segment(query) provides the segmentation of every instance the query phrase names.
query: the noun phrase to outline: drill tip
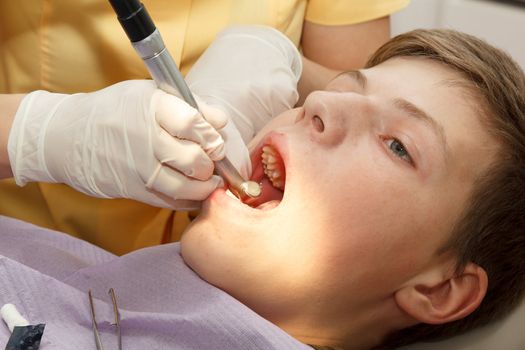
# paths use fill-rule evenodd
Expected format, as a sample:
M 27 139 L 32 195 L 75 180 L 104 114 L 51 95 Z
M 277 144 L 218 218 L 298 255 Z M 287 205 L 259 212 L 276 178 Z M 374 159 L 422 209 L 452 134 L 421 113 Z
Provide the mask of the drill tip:
M 242 192 L 247 196 L 251 198 L 256 198 L 260 196 L 262 192 L 261 187 L 259 184 L 253 181 L 246 181 L 242 183 L 241 188 Z

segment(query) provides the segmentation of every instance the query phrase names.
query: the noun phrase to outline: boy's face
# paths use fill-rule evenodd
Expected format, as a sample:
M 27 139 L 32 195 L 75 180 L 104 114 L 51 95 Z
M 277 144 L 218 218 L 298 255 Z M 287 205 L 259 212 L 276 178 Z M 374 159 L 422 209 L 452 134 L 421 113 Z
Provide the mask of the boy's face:
M 482 125 L 472 97 L 451 81 L 460 79 L 456 73 L 433 61 L 414 58 L 395 58 L 362 72 L 367 81 L 353 73 L 340 75 L 323 91 L 315 92 L 308 97 L 303 107 L 286 112 L 277 118 L 257 136 L 253 150 L 254 176 L 259 180 L 261 145 L 271 143 L 285 163 L 286 180 L 284 197 L 279 205 L 268 204 L 266 209 L 255 209 L 226 196 L 223 190 L 217 190 L 206 201 L 201 215 L 186 232 L 182 241 L 182 252 L 187 263 L 206 280 L 231 294 L 262 315 L 278 323 L 298 309 L 320 308 L 319 315 L 349 312 L 390 296 L 407 281 L 430 266 L 444 262 L 435 252 L 449 238 L 453 225 L 465 207 L 475 179 L 487 169 L 495 154 L 496 142 L 491 139 Z

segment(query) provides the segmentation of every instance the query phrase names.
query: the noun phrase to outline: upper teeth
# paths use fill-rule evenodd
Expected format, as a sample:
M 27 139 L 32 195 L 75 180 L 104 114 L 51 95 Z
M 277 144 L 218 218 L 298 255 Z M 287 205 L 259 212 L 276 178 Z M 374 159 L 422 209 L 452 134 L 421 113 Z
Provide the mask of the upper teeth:
M 280 170 L 278 170 L 279 165 L 278 164 L 278 160 L 280 157 L 274 148 L 270 146 L 264 146 L 262 149 L 262 161 L 264 172 L 274 187 L 283 190 L 284 188 L 284 180 L 281 175 L 282 175 Z

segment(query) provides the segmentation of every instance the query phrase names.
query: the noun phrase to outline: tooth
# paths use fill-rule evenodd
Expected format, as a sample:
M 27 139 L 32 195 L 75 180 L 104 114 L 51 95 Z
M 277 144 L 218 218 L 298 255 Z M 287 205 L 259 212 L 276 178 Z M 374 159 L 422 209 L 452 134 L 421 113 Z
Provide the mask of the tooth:
M 267 145 L 262 148 L 261 159 L 262 164 L 264 173 L 270 182 L 272 183 L 273 187 L 283 190 L 284 188 L 284 182 L 281 177 L 281 173 L 277 166 L 277 161 L 280 157 L 277 151 L 271 145 Z

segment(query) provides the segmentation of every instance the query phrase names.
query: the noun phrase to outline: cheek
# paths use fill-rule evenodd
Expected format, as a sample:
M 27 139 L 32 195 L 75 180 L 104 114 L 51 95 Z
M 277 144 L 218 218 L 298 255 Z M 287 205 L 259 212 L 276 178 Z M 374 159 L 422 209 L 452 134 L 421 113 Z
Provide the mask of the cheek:
M 415 191 L 400 178 L 395 178 L 383 169 L 378 169 L 373 166 L 357 162 L 348 167 L 339 165 L 340 172 L 329 172 L 325 174 L 326 181 L 317 182 L 315 186 L 303 186 L 303 212 L 301 225 L 305 228 L 300 235 L 309 237 L 311 249 L 311 258 L 315 263 L 318 275 L 327 277 L 349 273 L 364 282 L 371 275 L 388 280 L 390 272 L 395 276 L 405 276 L 419 260 L 418 255 L 412 253 L 424 248 L 424 223 L 419 219 L 424 217 L 418 213 L 426 207 L 420 203 Z M 373 284 L 378 278 L 365 282 Z M 304 179 L 306 185 L 309 179 Z M 355 168 L 361 169 L 356 173 Z

